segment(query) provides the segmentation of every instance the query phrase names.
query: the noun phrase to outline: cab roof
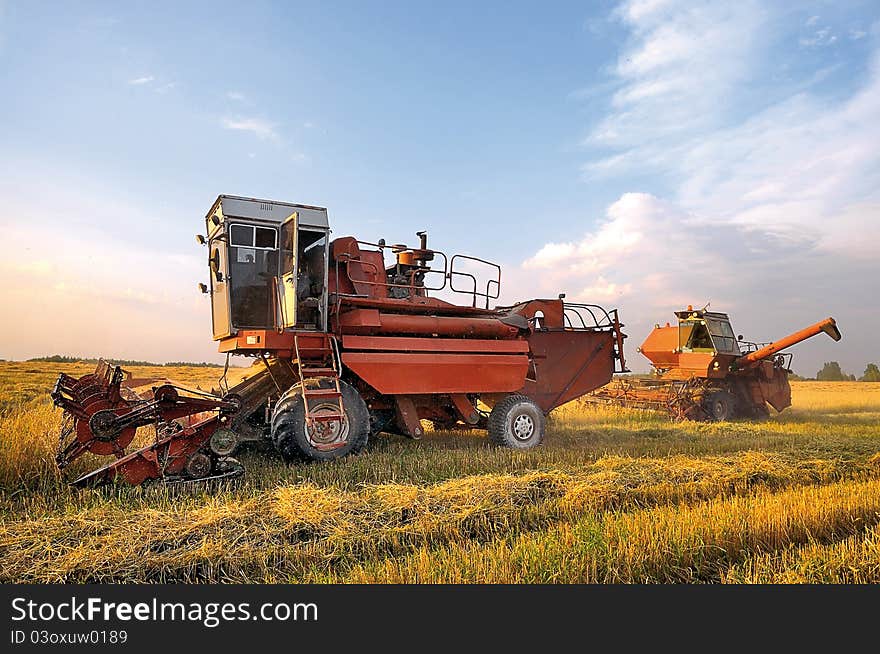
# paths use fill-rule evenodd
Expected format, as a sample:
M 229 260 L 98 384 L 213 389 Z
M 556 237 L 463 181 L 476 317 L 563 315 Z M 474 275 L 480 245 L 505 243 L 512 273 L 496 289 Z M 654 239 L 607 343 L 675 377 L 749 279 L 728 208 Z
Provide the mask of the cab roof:
M 260 220 L 280 224 L 294 211 L 298 212 L 298 223 L 302 226 L 317 227 L 325 229 L 329 227 L 327 208 L 317 206 L 238 196 L 220 194 L 205 217 L 207 221 L 220 210 L 221 217 Z
M 707 318 L 717 320 L 729 321 L 728 314 L 724 313 L 699 310 L 685 310 L 673 312 L 681 320 L 705 319 Z

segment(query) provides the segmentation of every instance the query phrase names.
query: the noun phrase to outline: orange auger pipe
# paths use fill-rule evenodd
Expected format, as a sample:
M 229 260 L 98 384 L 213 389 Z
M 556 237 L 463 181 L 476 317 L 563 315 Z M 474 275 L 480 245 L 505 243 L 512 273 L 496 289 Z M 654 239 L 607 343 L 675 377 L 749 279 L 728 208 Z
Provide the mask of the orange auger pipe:
M 745 355 L 738 360 L 739 365 L 742 366 L 757 362 L 770 356 L 792 345 L 796 344 L 822 332 L 828 334 L 833 340 L 839 341 L 842 337 L 834 319 L 830 317 L 822 321 L 789 335 L 753 352 Z

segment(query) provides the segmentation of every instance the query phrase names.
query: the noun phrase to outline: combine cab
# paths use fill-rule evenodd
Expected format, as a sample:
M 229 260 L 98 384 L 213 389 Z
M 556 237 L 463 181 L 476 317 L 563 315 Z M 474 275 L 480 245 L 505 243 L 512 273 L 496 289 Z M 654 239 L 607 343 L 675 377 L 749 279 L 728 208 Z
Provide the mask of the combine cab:
M 199 287 L 210 297 L 213 335 L 222 353 L 256 358 L 262 371 L 215 397 L 164 384 L 143 395 L 125 388 L 124 371 L 102 363 L 95 374 L 76 379 L 61 375 L 52 397 L 68 416 L 57 462 L 63 468 L 82 453 L 114 456 L 114 462 L 73 482 L 89 486 L 119 478 L 134 484 L 153 479 L 194 480 L 239 474 L 240 466 L 230 457 L 242 441 L 268 441 L 287 459 L 327 461 L 359 452 L 381 431 L 421 438 L 424 419 L 443 429 L 485 429 L 493 444 L 526 449 L 542 443 L 546 413 L 609 382 L 615 371 L 625 371 L 622 328 L 617 313 L 595 305 L 566 303 L 560 298 L 531 300 L 511 306 L 489 308 L 491 300 L 499 298 L 501 269 L 485 260 L 428 249 L 426 233 L 419 232 L 419 246 L 364 242 L 348 236 L 331 240 L 326 208 L 229 196 L 219 196 L 206 216 L 207 236 L 197 238 L 208 250 L 210 283 Z M 127 452 L 138 426 L 155 425 L 156 441 L 137 451 Z M 435 297 L 439 291 L 465 299 L 460 305 Z
M 589 400 L 614 403 L 625 406 L 662 410 L 679 419 L 708 420 L 727 420 L 739 417 L 758 419 L 769 417 L 768 405 L 779 412 L 791 405 L 791 388 L 788 380 L 792 355 L 781 351 L 822 332 L 839 342 L 841 335 L 833 318 L 829 318 L 772 343 L 752 343 L 735 336 L 727 314 L 689 308 L 676 312 L 677 325 L 656 326 L 638 350 L 652 363 L 654 375 L 651 379 L 618 379 L 605 387 L 590 394 Z

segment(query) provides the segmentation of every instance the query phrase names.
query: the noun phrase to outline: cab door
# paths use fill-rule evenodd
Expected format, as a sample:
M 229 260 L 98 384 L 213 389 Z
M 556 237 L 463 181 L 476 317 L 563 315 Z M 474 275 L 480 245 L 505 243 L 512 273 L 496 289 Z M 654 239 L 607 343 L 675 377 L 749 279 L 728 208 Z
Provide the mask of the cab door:
M 209 259 L 211 304 L 212 314 L 213 336 L 215 341 L 232 335 L 232 328 L 230 312 L 230 298 L 228 284 L 227 248 L 225 238 L 222 238 L 223 230 L 218 230 L 209 239 L 208 243 Z
M 295 211 L 282 222 L 280 233 L 280 276 L 281 280 L 280 291 L 281 325 L 286 328 L 295 327 L 297 319 L 296 313 L 297 295 L 297 255 L 298 213 Z

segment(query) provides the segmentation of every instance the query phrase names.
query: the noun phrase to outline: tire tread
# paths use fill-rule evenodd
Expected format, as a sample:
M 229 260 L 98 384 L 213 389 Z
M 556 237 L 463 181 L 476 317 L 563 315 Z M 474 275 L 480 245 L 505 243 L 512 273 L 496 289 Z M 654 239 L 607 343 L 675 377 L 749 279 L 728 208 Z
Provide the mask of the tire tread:
M 540 436 L 537 443 L 533 447 L 543 442 L 545 423 L 545 418 L 542 411 L 532 399 L 522 394 L 512 394 L 505 397 L 494 406 L 488 418 L 488 437 L 491 443 L 497 446 L 510 448 L 516 446 L 511 443 L 506 433 L 507 416 L 516 405 L 525 402 L 535 406 L 540 417 L 539 424 L 535 427 L 540 430 Z

